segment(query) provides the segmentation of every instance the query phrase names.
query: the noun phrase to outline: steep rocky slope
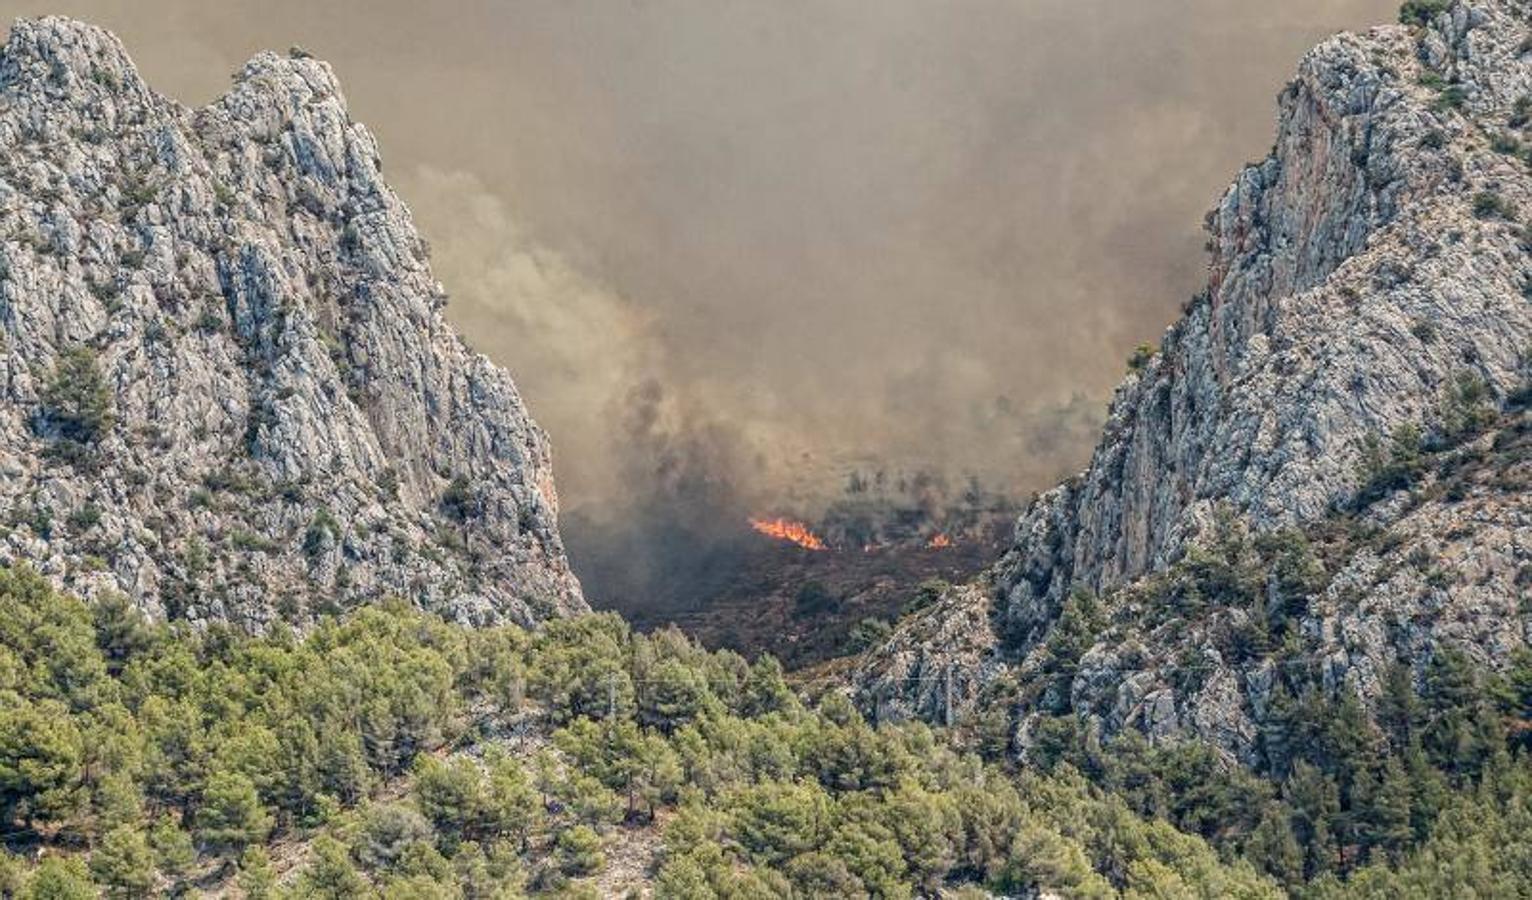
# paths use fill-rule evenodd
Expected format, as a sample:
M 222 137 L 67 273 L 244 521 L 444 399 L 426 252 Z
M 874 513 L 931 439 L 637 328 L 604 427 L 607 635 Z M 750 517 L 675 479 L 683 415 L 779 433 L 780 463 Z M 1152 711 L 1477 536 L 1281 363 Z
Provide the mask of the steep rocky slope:
M 236 74 L 229 92 L 205 108 L 191 111 L 149 89 L 113 35 L 64 18 L 17 21 L 0 59 L 0 557 L 27 560 L 70 589 L 124 591 L 155 615 L 259 626 L 279 618 L 304 622 L 318 609 L 395 595 L 469 621 L 538 619 L 586 608 L 560 544 L 547 438 L 530 419 L 507 373 L 466 348 L 440 314 L 445 298 L 408 211 L 382 180 L 377 142 L 351 118 L 331 68 L 300 53 L 258 55 Z
M 1301 667 L 1326 689 L 1376 696 L 1384 668 L 1399 659 L 1418 672 L 1435 648 L 1453 643 L 1494 664 L 1528 640 L 1524 601 L 1532 595 L 1532 517 L 1519 406 L 1532 371 L 1532 265 L 1523 218 L 1531 209 L 1532 39 L 1524 0 L 1459 0 L 1450 4 L 1414 4 L 1419 22 L 1336 36 L 1311 52 L 1280 97 L 1277 139 L 1270 157 L 1247 167 L 1209 215 L 1210 279 L 1152 357 L 1138 362 L 1115 394 L 1103 437 L 1086 472 L 1038 498 L 1018 523 L 1014 546 L 986 579 L 902 626 L 888 646 L 868 656 L 855 678 L 864 701 L 886 715 L 942 715 L 947 698 L 971 706 L 983 690 L 1004 681 L 1025 722 L 1043 712 L 1076 711 L 1109 733 L 1130 724 L 1159 737 L 1194 732 L 1249 760 L 1255 757 L 1275 667 Z M 1268 645 L 1240 649 L 1214 637 L 1244 622 Z M 1210 566 L 1233 582 L 1209 584 Z

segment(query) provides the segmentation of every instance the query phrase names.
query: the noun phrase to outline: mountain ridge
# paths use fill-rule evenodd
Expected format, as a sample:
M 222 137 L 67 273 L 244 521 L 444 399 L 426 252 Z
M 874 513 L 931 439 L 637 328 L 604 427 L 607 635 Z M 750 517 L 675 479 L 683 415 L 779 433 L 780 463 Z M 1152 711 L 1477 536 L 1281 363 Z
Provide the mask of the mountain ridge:
M 332 69 L 300 52 L 258 54 L 239 70 L 226 94 L 195 112 L 151 91 L 111 33 L 61 17 L 18 20 L 0 57 L 0 212 L 4 354 L 0 358 L 0 501 L 10 512 L 0 554 L 28 561 L 68 590 L 121 590 L 154 615 L 260 627 L 395 595 L 462 620 L 531 622 L 587 609 L 559 539 L 549 446 L 505 372 L 467 348 L 439 313 L 447 298 L 403 204 L 384 183 L 376 140 L 349 113 Z M 81 394 L 99 405 L 98 428 L 81 430 Z
M 7 896 L 488 897 L 1241 897 L 1502 896 L 1532 893 L 1532 509 L 1532 235 L 1519 217 L 1532 202 L 1528 9 L 1524 0 L 1410 0 L 1406 27 L 1336 38 L 1314 52 L 1282 100 L 1281 136 L 1271 158 L 1246 170 L 1213 214 L 1210 283 L 1156 353 L 1136 353 L 1089 471 L 1038 499 L 1018 523 L 1016 545 L 983 579 L 930 595 L 851 676 L 866 717 L 835 682 L 795 693 L 775 659 L 707 651 L 675 628 L 639 634 L 613 612 L 588 616 L 560 550 L 547 446 L 504 372 L 469 352 L 445 324 L 423 244 L 379 174 L 375 142 L 347 116 L 332 72 L 300 53 L 257 55 L 226 97 L 195 113 L 151 93 L 108 33 L 57 18 L 19 23 L 0 63 L 0 815 L 0 892 Z
M 1218 540 L 1227 513 L 1256 535 L 1312 526 L 1349 509 L 1371 527 L 1400 529 L 1402 546 L 1380 553 L 1357 544 L 1355 557 L 1334 561 L 1297 618 L 1309 655 L 1326 661 L 1325 685 L 1375 697 L 1388 662 L 1412 657 L 1417 678 L 1434 647 L 1499 633 L 1499 647 L 1475 654 L 1497 665 L 1526 640 L 1526 618 L 1501 599 L 1527 596 L 1522 566 L 1532 555 L 1532 529 L 1515 490 L 1500 499 L 1474 493 L 1464 504 L 1430 499 L 1438 516 L 1411 508 L 1408 491 L 1384 490 L 1375 505 L 1357 503 L 1391 452 L 1414 453 L 1474 437 L 1522 392 L 1532 373 L 1532 313 L 1523 292 L 1529 276 L 1528 239 L 1518 213 L 1532 205 L 1523 131 L 1532 88 L 1526 3 L 1499 0 L 1445 4 L 1410 23 L 1336 36 L 1313 49 L 1279 99 L 1278 135 L 1271 156 L 1246 168 L 1208 216 L 1210 279 L 1153 355 L 1132 361 L 1088 469 L 1039 497 L 1017 523 L 1014 545 L 983 581 L 955 593 L 896 632 L 889 644 L 864 658 L 852 680 L 865 706 L 889 716 L 945 717 L 947 697 L 968 712 L 995 682 L 1015 677 L 1041 691 L 1051 642 L 1075 592 L 1118 598 Z M 1131 724 L 1157 738 L 1200 735 L 1244 760 L 1259 757 L 1263 677 L 1215 646 L 1190 615 L 1176 632 L 1110 634 L 1086 643 L 1078 691 L 1066 683 L 1063 704 L 1110 734 Z M 1457 558 L 1470 583 L 1431 584 L 1376 575 L 1410 553 Z M 1175 657 L 1183 652 L 1215 675 L 1193 690 L 1177 687 Z M 1030 721 L 1050 705 L 1024 691 L 1013 699 L 1023 753 Z M 1425 620 L 1400 635 L 1376 623 Z M 1263 603 L 1273 600 L 1273 573 L 1262 572 Z M 1130 650 L 1159 638 L 1146 664 Z M 954 630 L 946 621 L 985 621 L 986 627 Z M 1415 447 L 1400 450 L 1397 437 L 1413 429 Z

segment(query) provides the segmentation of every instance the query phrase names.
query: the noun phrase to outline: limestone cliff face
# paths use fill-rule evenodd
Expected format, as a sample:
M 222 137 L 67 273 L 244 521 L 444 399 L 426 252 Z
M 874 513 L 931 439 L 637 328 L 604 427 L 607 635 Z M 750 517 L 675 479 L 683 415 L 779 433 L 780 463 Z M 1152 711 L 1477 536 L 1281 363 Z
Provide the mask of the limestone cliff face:
M 989 646 L 990 669 L 1003 660 L 1025 681 L 1072 590 L 1115 594 L 1171 566 L 1210 535 L 1221 508 L 1254 533 L 1319 523 L 1354 505 L 1371 443 L 1412 425 L 1438 445 L 1465 404 L 1504 409 L 1532 375 L 1529 235 L 1520 222 L 1532 209 L 1528 121 L 1532 114 L 1532 59 L 1528 4 L 1520 0 L 1460 0 L 1424 28 L 1396 26 L 1337 36 L 1312 51 L 1280 98 L 1277 139 L 1270 157 L 1246 168 L 1208 216 L 1211 256 L 1208 285 L 1165 336 L 1160 352 L 1120 385 L 1099 445 L 1086 472 L 1040 497 L 1017 525 L 1015 542 L 976 601 L 990 610 L 1000 639 Z M 1331 565 L 1327 586 L 1312 596 L 1304 626 L 1319 657 L 1341 652 L 1330 681 L 1352 683 L 1364 693 L 1384 660 L 1430 650 L 1436 641 L 1493 638 L 1490 655 L 1524 642 L 1527 624 L 1514 601 L 1530 592 L 1524 567 L 1532 557 L 1532 504 L 1520 489 L 1506 495 L 1380 504 L 1367 521 L 1401 536 L 1385 555 L 1407 555 L 1425 539 L 1443 565 L 1461 565 L 1452 583 L 1427 586 L 1356 574 L 1379 565 L 1377 552 L 1361 547 Z M 1183 619 L 1155 640 L 1144 613 L 1116 612 L 1125 631 L 1101 634 L 1096 660 L 1134 642 L 1072 706 L 1100 710 L 1109 729 L 1157 718 L 1159 732 L 1199 731 L 1241 752 L 1250 749 L 1255 713 L 1242 669 L 1196 642 L 1200 625 Z M 900 685 L 928 682 L 945 665 L 940 650 L 905 635 L 865 662 L 860 682 L 866 696 L 894 713 L 931 712 L 936 698 L 916 696 Z M 1154 660 L 1193 653 L 1217 696 L 1172 688 Z M 1370 634 L 1342 651 L 1344 621 Z M 986 677 L 960 678 L 970 701 Z M 1406 633 L 1379 625 L 1380 619 L 1411 621 Z M 1469 621 L 1472 628 L 1434 628 L 1432 623 Z M 929 616 L 904 630 L 932 632 Z
M 261 54 L 244 66 L 225 95 L 202 110 L 187 109 L 147 88 L 115 36 L 60 17 L 17 21 L 0 61 L 0 558 L 26 560 L 70 589 L 124 591 L 154 614 L 261 626 L 279 618 L 304 622 L 318 609 L 393 596 L 467 620 L 529 622 L 586 608 L 559 541 L 548 441 L 529 417 L 507 373 L 464 346 L 440 313 L 446 298 L 406 208 L 383 181 L 376 141 L 352 119 L 330 66 L 302 55 Z M 78 407 L 100 387 L 91 417 Z
M 1007 621 L 1025 641 L 1046 622 L 1070 584 L 1107 587 L 1161 567 L 1207 522 L 1213 503 L 1228 502 L 1258 526 L 1315 519 L 1354 489 L 1363 439 L 1403 423 L 1429 423 L 1451 378 L 1465 369 L 1484 378 L 1498 397 L 1515 389 L 1525 377 L 1529 314 L 1521 289 L 1529 268 L 1517 223 L 1474 215 L 1474 197 L 1487 191 L 1527 210 L 1529 180 L 1523 160 L 1489 150 L 1488 140 L 1513 114 L 1514 101 L 1532 89 L 1532 66 L 1517 56 L 1527 24 L 1513 4 L 1456 7 L 1423 42 L 1402 26 L 1335 38 L 1313 51 L 1282 96 L 1277 143 L 1270 158 L 1245 170 L 1209 216 L 1213 255 L 1207 293 L 1166 336 L 1161 354 L 1119 388 L 1102 441 L 1082 478 L 1048 495 L 1018 526 L 1017 550 L 1003 566 Z M 1440 109 L 1441 90 L 1419 83 L 1432 75 L 1462 85 L 1463 110 Z M 1430 340 L 1414 333 L 1419 322 L 1431 322 Z

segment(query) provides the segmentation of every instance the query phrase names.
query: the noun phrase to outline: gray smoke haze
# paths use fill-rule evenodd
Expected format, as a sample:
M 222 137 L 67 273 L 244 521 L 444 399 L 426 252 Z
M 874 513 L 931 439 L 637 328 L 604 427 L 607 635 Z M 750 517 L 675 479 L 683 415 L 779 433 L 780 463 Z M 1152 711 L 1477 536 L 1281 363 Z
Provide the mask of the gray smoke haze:
M 0 14 L 71 13 L 117 30 L 152 83 L 186 102 L 204 104 L 254 51 L 300 44 L 337 67 L 355 115 L 378 134 L 392 181 L 412 206 L 454 300 L 447 309 L 475 345 L 509 367 L 553 441 L 565 508 L 588 519 L 617 520 L 635 508 L 682 517 L 697 503 L 732 517 L 738 507 L 809 507 L 857 461 L 979 475 L 1023 495 L 1083 464 L 1107 397 L 1132 346 L 1155 339 L 1203 277 L 1201 217 L 1244 160 L 1261 157 L 1271 141 L 1275 95 L 1305 50 L 1328 33 L 1391 20 L 1399 0 L 751 0 L 466 0 L 428 4 L 398 0 L 0 0 Z

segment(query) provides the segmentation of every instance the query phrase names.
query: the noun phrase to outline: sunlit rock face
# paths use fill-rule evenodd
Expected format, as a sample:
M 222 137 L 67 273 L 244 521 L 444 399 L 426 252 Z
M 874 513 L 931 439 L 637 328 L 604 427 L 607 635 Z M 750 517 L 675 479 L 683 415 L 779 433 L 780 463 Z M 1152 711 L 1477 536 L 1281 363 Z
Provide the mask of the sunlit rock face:
M 383 181 L 377 142 L 352 119 L 330 66 L 303 55 L 261 54 L 244 66 L 225 95 L 200 111 L 185 108 L 146 87 L 115 36 L 61 17 L 17 21 L 0 58 L 0 343 L 0 557 L 28 562 L 68 589 L 125 592 L 153 615 L 263 627 L 281 618 L 302 625 L 320 611 L 393 597 L 470 622 L 533 622 L 586 609 L 559 538 L 548 440 L 529 416 L 508 374 L 465 346 L 440 314 L 445 298 L 407 209 Z M 58 372 L 97 374 L 107 421 L 82 432 Z
M 890 714 L 936 714 L 941 697 L 903 687 L 937 681 L 949 663 L 965 673 L 953 702 L 973 706 L 985 685 L 1002 676 L 1019 679 L 1023 722 L 1044 706 L 1084 713 L 1107 731 L 1133 726 L 1157 738 L 1195 732 L 1244 757 L 1255 753 L 1264 695 L 1272 683 L 1270 653 L 1238 661 L 1217 638 L 1232 620 L 1259 614 L 1248 606 L 1204 615 L 1166 615 L 1150 582 L 1231 527 L 1256 539 L 1286 528 L 1334 530 L 1339 510 L 1354 509 L 1373 447 L 1406 426 L 1440 447 L 1466 401 L 1485 416 L 1513 411 L 1532 375 L 1531 235 L 1520 224 L 1532 211 L 1527 145 L 1532 142 L 1532 12 L 1523 0 L 1457 2 L 1424 27 L 1397 25 L 1331 38 L 1310 53 L 1281 95 L 1272 155 L 1247 167 L 1207 216 L 1210 258 L 1208 286 L 1118 388 L 1101 441 L 1084 473 L 1038 498 L 1018 523 L 1013 546 L 978 590 L 958 593 L 987 610 L 982 664 L 934 618 L 964 615 L 942 605 L 908 623 L 887 650 L 866 658 L 857 682 L 864 697 Z M 1449 491 L 1445 474 L 1422 472 L 1413 490 L 1384 499 L 1350 520 L 1391 536 L 1385 541 L 1338 540 L 1302 610 L 1299 653 L 1322 668 L 1325 685 L 1373 695 L 1385 666 L 1398 659 L 1417 667 L 1442 643 L 1460 645 L 1493 664 L 1526 642 L 1528 624 L 1518 601 L 1532 597 L 1532 507 L 1515 439 L 1502 433 L 1431 458 L 1483 476 Z M 1043 690 L 1038 680 L 1067 598 L 1080 589 L 1107 597 L 1105 621 L 1069 685 Z

